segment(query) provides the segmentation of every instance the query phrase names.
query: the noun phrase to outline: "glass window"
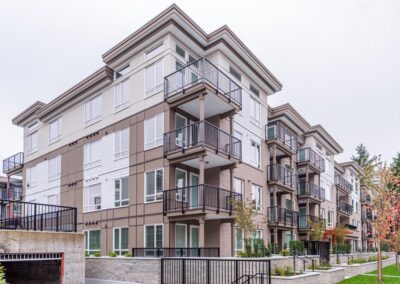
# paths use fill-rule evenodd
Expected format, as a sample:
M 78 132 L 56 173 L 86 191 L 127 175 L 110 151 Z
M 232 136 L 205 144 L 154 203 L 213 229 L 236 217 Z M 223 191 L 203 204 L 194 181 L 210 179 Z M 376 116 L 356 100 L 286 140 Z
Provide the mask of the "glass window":
M 100 230 L 94 230 L 90 231 L 85 231 L 85 250 L 91 255 L 92 255 L 97 252 L 100 252 Z
M 267 131 L 267 135 L 268 139 L 270 139 L 277 138 L 276 133 L 276 125 L 271 125 L 273 126 L 268 126 Z
M 230 74 L 231 74 L 237 79 L 240 81 L 241 81 L 241 74 L 236 70 L 230 66 L 229 69 Z
M 123 177 L 123 178 L 117 179 L 114 181 L 115 197 L 115 207 L 125 206 L 128 205 L 129 201 L 129 178 L 127 177 Z
M 33 153 L 37 151 L 38 149 L 38 136 L 37 131 L 32 133 L 27 136 L 27 153 L 28 155 Z
M 115 79 L 117 79 L 125 75 L 130 72 L 131 68 L 130 70 L 130 66 L 129 64 L 125 66 L 117 71 L 115 71 Z
M 161 59 L 147 67 L 146 68 L 145 72 L 146 76 L 146 90 L 145 97 L 148 97 L 153 95 L 163 90 L 163 83 L 164 85 L 163 78 L 163 60 Z
M 244 245 L 243 234 L 242 230 L 238 228 L 235 228 L 235 251 L 242 251 L 244 249 Z
M 257 212 L 258 211 L 262 211 L 262 192 L 261 187 L 253 184 L 252 187 L 252 199 L 254 204 L 255 204 Z
M 333 225 L 334 219 L 333 221 L 334 215 L 333 217 L 334 213 L 332 211 L 328 211 L 328 224 L 326 224 L 330 227 L 333 227 Z
M 125 157 L 129 155 L 129 128 L 125 128 L 127 129 L 120 130 L 115 132 L 115 151 L 114 155 L 115 159 L 117 159 Z
M 127 228 L 114 228 L 114 233 L 113 237 L 114 237 L 113 247 L 113 251 L 119 255 L 125 255 L 128 251 L 129 230 L 128 228 Z
M 92 185 L 84 187 L 84 198 L 83 202 L 84 202 L 83 210 L 87 212 L 88 211 L 93 211 L 100 210 L 101 208 L 101 184 L 94 184 L 96 185 Z
M 164 48 L 163 44 L 162 42 L 153 47 L 145 53 L 145 60 L 148 60 L 154 57 L 163 52 Z
M 250 116 L 255 122 L 259 123 L 260 121 L 260 103 L 254 98 L 250 96 Z
M 161 248 L 163 245 L 163 225 L 145 225 L 145 248 Z
M 100 95 L 85 103 L 85 125 L 89 125 L 101 120 L 102 114 L 102 96 Z
M 97 166 L 101 165 L 101 140 L 98 140 L 84 145 L 84 169 L 88 169 Z
M 163 169 L 158 169 L 158 170 L 147 172 L 145 174 L 145 183 L 146 189 L 145 202 L 151 202 L 158 201 L 162 200 L 163 196 Z
M 35 186 L 36 186 L 37 180 L 37 166 L 34 166 L 30 168 L 27 168 L 26 173 L 26 186 L 27 188 L 31 188 Z
M 60 140 L 61 134 L 61 119 L 57 119 L 55 120 L 49 124 L 49 144 L 53 143 L 59 140 Z
M 61 157 L 60 155 L 52 159 L 48 160 L 48 179 L 49 181 L 54 180 L 60 178 L 61 174 Z
M 163 145 L 164 122 L 164 114 L 162 113 L 152 118 L 145 121 L 145 150 Z
M 325 218 L 325 209 L 321 208 L 320 209 L 320 218 Z
M 234 188 L 235 192 L 239 193 L 243 195 L 244 193 L 244 181 L 242 179 L 234 178 Z
M 257 167 L 260 168 L 261 166 L 260 158 L 261 158 L 260 148 L 260 144 L 254 141 L 251 141 L 251 161 L 252 165 Z
M 114 108 L 115 112 L 117 112 L 127 107 L 128 107 L 129 102 L 130 88 L 130 82 L 129 78 L 119 83 L 114 86 Z
M 176 45 L 176 52 L 180 55 L 185 58 L 186 53 L 184 49 L 177 44 Z
M 259 97 L 260 94 L 259 91 L 254 85 L 250 84 L 250 89 L 253 93 L 254 94 Z

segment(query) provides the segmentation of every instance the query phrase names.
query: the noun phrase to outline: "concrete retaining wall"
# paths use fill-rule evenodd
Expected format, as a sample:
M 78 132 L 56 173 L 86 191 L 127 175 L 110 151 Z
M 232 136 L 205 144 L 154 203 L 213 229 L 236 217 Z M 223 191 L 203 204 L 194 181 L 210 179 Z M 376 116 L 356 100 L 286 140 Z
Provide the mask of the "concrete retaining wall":
M 349 266 L 345 265 L 339 265 L 336 267 L 340 267 L 345 269 L 345 273 L 346 277 L 352 277 L 356 275 L 365 273 L 373 271 L 377 269 L 377 262 L 372 262 L 370 263 L 358 264 L 354 264 Z M 384 267 L 388 266 L 395 263 L 395 259 L 388 259 L 382 261 Z

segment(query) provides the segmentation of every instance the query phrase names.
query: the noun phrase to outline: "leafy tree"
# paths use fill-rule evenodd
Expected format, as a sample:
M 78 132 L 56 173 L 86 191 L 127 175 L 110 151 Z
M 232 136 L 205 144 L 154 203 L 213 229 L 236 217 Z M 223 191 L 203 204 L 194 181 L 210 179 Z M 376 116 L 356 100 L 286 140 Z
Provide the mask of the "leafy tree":
M 310 219 L 309 221 L 310 223 L 311 230 L 310 237 L 312 241 L 320 241 L 322 240 L 326 230 L 325 221 L 321 218 L 316 218 L 314 221 Z
M 5 277 L 5 269 L 0 263 L 0 284 L 7 284 Z
M 382 164 L 381 159 L 381 155 L 373 155 L 371 156 L 365 145 L 364 146 L 361 142 L 356 148 L 356 155 L 352 155 L 351 159 L 359 164 L 361 168 L 363 168 L 365 174 L 361 178 L 361 184 L 367 187 L 368 188 L 372 188 L 376 179 L 375 175 L 376 171 Z
M 344 244 L 344 240 L 347 233 L 347 229 L 345 228 L 343 224 L 337 224 L 334 229 L 333 232 L 334 237 L 335 235 L 335 243 L 340 245 Z
M 393 163 L 392 161 L 391 167 L 393 171 L 395 176 L 399 178 L 400 178 L 400 153 L 399 151 L 393 159 Z M 394 185 L 394 186 L 399 193 L 400 191 L 400 182 L 396 182 L 398 183 Z

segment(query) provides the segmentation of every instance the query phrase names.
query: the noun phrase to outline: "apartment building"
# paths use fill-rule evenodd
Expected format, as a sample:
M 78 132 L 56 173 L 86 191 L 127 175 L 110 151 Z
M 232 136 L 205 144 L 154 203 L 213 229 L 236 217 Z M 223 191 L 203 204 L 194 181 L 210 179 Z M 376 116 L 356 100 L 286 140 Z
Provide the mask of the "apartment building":
M 104 66 L 47 104 L 36 102 L 13 119 L 14 124 L 24 129 L 24 152 L 4 160 L 3 170 L 8 176 L 21 175 L 23 179 L 23 199 L 32 202 L 78 207 L 78 229 L 86 233 L 86 252 L 93 253 L 99 251 L 104 255 L 112 251 L 123 254 L 134 248 L 168 247 L 219 248 L 221 256 L 231 256 L 244 248 L 242 232 L 234 225 L 235 209 L 231 200 L 249 200 L 255 203 L 258 229 L 254 237 L 285 247 L 292 239 L 310 240 L 311 221 L 320 220 L 325 222 L 328 228 L 326 238 L 332 240 L 331 233 L 337 222 L 353 224 L 352 213 L 360 215 L 361 210 L 354 212 L 350 204 L 350 195 L 354 207 L 360 206 L 360 194 L 345 193 L 336 181 L 335 176 L 361 173 L 353 164 L 338 165 L 333 158 L 344 150 L 321 125 L 310 125 L 289 103 L 272 109 L 268 104 L 268 97 L 281 90 L 282 85 L 228 27 L 224 26 L 209 34 L 205 32 L 176 5 L 172 5 L 138 30 L 103 54 Z M 337 202 L 346 202 L 347 215 L 343 215 Z M 358 233 L 356 246 L 361 245 L 362 233 Z M 354 177 L 354 186 L 360 182 Z

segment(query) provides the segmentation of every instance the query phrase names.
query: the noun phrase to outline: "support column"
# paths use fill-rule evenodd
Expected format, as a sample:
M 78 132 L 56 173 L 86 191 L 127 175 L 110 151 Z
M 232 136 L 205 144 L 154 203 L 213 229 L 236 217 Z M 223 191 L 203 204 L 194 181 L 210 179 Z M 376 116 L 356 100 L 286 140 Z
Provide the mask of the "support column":
M 230 135 L 234 135 L 234 119 L 232 114 L 229 118 L 230 122 Z
M 199 223 L 199 247 L 204 248 L 205 246 L 205 222 L 204 218 L 200 218 Z
M 275 165 L 277 163 L 276 154 L 276 145 L 273 145 L 272 148 L 273 159 L 273 163 L 271 164 Z
M 278 237 L 278 229 L 276 228 L 274 228 L 274 248 L 273 246 L 274 253 L 278 253 L 277 249 L 278 249 L 279 242 Z
M 204 98 L 204 94 L 200 94 L 199 97 L 199 117 L 200 121 L 203 121 L 205 118 L 205 107 Z
M 199 161 L 199 184 L 202 185 L 205 183 L 205 175 L 204 177 L 205 173 L 204 174 L 205 170 L 205 156 L 200 156 Z

